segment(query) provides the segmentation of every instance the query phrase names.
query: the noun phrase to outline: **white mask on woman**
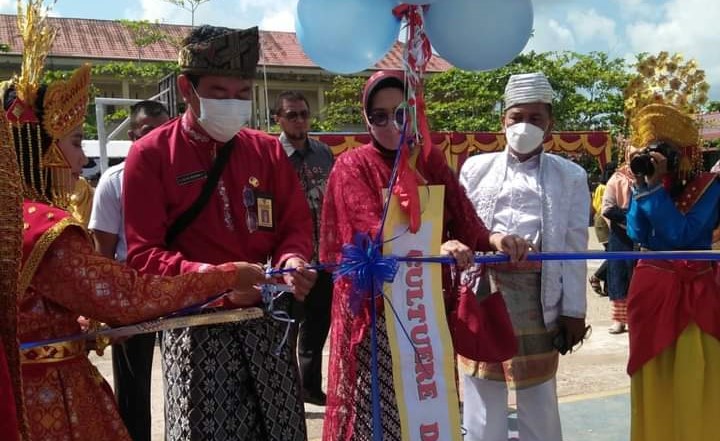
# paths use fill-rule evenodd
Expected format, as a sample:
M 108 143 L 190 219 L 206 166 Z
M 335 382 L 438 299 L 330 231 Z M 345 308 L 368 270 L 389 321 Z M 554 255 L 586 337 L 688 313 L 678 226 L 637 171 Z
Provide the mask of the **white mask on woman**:
M 207 133 L 211 137 L 217 141 L 226 142 L 233 138 L 242 128 L 248 124 L 251 118 L 252 110 L 252 100 L 226 99 L 212 99 L 200 97 L 196 90 L 195 92 L 200 102 L 200 114 L 197 118 L 198 123 Z
M 505 134 L 507 142 L 510 147 L 515 153 L 522 154 L 528 154 L 536 150 L 543 142 L 545 134 L 544 130 L 530 123 L 517 123 L 509 126 L 505 129 Z

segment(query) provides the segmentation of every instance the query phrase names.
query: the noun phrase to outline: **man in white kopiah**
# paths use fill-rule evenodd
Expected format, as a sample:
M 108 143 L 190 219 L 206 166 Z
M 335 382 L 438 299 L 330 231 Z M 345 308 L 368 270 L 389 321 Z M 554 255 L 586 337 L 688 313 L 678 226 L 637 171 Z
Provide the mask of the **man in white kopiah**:
M 584 338 L 586 305 L 586 265 L 584 261 L 548 261 L 495 266 L 489 271 L 487 283 L 475 282 L 479 298 L 500 289 L 508 308 L 518 341 L 518 352 L 515 357 L 502 363 L 480 363 L 462 360 L 464 374 L 464 426 L 467 430 L 466 441 L 506 441 L 508 437 L 507 411 L 508 387 L 516 389 L 519 439 L 523 441 L 558 441 L 562 439 L 555 380 L 560 352 L 565 353 Z M 460 179 L 483 222 L 496 232 L 514 232 L 532 243 L 537 250 L 558 252 L 583 251 L 587 250 L 588 232 L 589 193 L 585 170 L 568 160 L 544 152 L 543 143 L 553 127 L 552 111 L 553 89 L 543 73 L 511 75 L 505 90 L 505 111 L 501 120 L 508 146 L 503 152 L 478 155 L 468 159 L 461 169 Z

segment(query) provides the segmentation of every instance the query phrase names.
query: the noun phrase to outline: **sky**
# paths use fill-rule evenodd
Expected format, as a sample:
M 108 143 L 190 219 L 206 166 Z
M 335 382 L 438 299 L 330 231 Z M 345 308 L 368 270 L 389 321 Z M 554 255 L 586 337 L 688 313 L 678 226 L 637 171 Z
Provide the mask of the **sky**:
M 687 59 L 695 58 L 706 72 L 707 79 L 711 86 L 711 99 L 720 100 L 720 0 L 533 0 L 534 14 L 534 35 L 524 49 L 541 52 L 568 50 L 584 53 L 595 51 L 607 52 L 610 56 L 635 60 L 634 54 L 643 52 L 656 53 L 662 50 L 682 53 Z M 240 28 L 256 25 L 265 30 L 293 31 L 296 0 L 211 0 L 198 7 L 195 17 L 196 24 L 209 24 Z M 151 20 L 177 24 L 190 24 L 191 16 L 189 12 L 163 0 L 57 0 L 53 15 L 78 18 Z M 0 13 L 16 13 L 16 0 L 0 0 Z

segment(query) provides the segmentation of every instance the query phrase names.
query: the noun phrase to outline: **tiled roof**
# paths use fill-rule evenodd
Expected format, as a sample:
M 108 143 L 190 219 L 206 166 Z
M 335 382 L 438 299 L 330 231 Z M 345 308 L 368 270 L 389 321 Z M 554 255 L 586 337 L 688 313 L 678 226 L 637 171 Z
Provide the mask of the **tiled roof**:
M 720 112 L 713 112 L 700 115 L 701 123 L 701 135 L 704 139 L 709 140 L 720 139 Z
M 134 60 L 138 58 L 138 50 L 128 29 L 117 21 L 69 18 L 48 18 L 49 22 L 58 28 L 58 35 L 50 56 L 116 60 Z M 262 54 L 268 66 L 317 68 L 317 66 L 306 56 L 296 38 L 295 34 L 290 32 L 261 31 Z M 8 44 L 10 48 L 10 54 L 17 54 L 21 52 L 22 44 L 18 33 L 15 15 L 0 14 L 0 42 Z M 171 61 L 177 59 L 177 48 L 168 42 L 157 42 L 142 49 L 142 60 Z M 398 42 L 386 57 L 377 64 L 378 68 L 402 69 L 402 44 Z M 158 24 L 161 30 L 177 41 L 189 32 L 190 26 L 165 24 Z M 428 71 L 434 72 L 447 70 L 451 66 L 444 60 L 436 56 L 429 62 Z

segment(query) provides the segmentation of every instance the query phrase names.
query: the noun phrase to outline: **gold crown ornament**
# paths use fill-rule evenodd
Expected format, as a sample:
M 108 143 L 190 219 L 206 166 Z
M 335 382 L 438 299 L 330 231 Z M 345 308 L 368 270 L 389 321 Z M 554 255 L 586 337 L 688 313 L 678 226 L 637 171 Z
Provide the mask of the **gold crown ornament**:
M 650 104 L 637 111 L 632 122 L 633 134 L 631 143 L 636 146 L 646 146 L 654 142 L 666 142 L 678 148 L 691 148 L 697 146 L 699 139 L 698 126 L 693 118 L 672 106 L 664 104 Z
M 658 103 L 671 105 L 683 112 L 689 114 L 696 114 L 708 99 L 709 84 L 705 80 L 705 71 L 699 68 L 695 59 L 685 61 L 683 55 L 677 53 L 672 55 L 662 50 L 658 55 L 642 56 L 635 66 L 637 73 L 630 81 L 624 92 L 626 120 L 631 121 L 637 111 L 650 104 Z
M 707 100 L 708 84 L 705 80 L 705 72 L 699 68 L 695 60 L 685 61 L 681 54 L 671 55 L 664 51 L 655 56 L 643 56 L 636 65 L 637 74 L 630 82 L 624 93 L 626 120 L 629 124 L 631 146 L 644 147 L 653 142 L 664 141 L 675 147 L 681 154 L 678 173 L 680 178 L 684 181 L 701 168 L 701 161 L 699 127 L 692 115 L 698 113 L 701 107 Z
M 41 84 L 45 60 L 53 45 L 57 31 L 47 21 L 47 12 L 42 0 L 28 0 L 23 8 L 23 2 L 19 0 L 17 23 L 23 43 L 23 51 L 21 73 L 2 85 L 0 89 L 4 102 L 9 94 L 14 94 L 7 110 L 7 118 L 14 136 L 13 138 L 26 198 L 52 204 L 64 209 L 69 208 L 75 180 L 71 173 L 71 168 L 58 144 L 62 138 L 83 122 L 89 98 L 90 66 L 84 65 L 75 71 L 68 80 L 57 80 L 45 86 Z

